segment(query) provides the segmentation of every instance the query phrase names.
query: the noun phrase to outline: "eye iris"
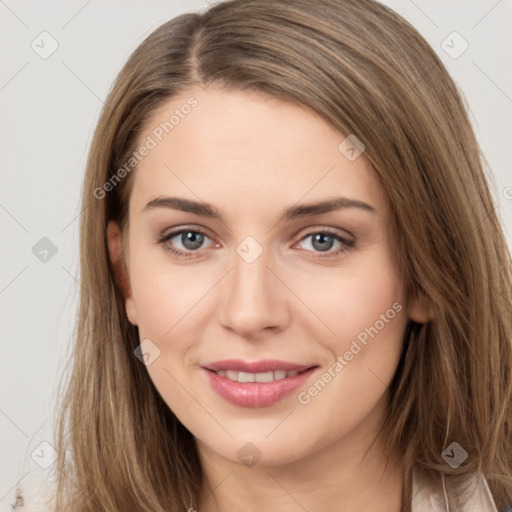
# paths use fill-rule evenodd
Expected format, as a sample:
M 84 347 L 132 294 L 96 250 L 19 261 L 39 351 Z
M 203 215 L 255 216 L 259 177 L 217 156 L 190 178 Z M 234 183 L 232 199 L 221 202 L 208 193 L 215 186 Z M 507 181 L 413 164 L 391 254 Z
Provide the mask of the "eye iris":
M 191 250 L 199 248 L 202 244 L 204 240 L 204 236 L 202 234 L 194 232 L 182 232 L 182 240 L 184 247 Z M 189 246 L 189 241 L 193 245 Z
M 332 246 L 333 241 L 333 237 L 325 234 L 319 233 L 313 237 L 313 246 L 321 251 L 325 251 L 329 250 Z M 326 244 L 325 243 L 326 238 L 328 241 L 327 246 L 323 245 L 322 244 L 322 243 Z M 316 242 L 320 242 L 320 246 L 316 245 L 315 246 Z

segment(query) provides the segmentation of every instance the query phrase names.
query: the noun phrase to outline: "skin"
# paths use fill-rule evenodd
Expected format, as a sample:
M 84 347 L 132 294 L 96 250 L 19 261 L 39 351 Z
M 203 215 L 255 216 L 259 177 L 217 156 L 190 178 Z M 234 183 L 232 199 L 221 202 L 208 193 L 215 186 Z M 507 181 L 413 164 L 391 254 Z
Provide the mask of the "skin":
M 385 410 L 388 388 L 396 369 L 408 318 L 423 323 L 430 317 L 427 308 L 418 300 L 406 301 L 406 292 L 391 252 L 389 204 L 364 153 L 351 162 L 337 148 L 346 137 L 309 110 L 255 92 L 224 90 L 211 86 L 202 91 L 195 87 L 166 103 L 147 124 L 140 137 L 141 142 L 192 94 L 199 103 L 140 163 L 135 172 L 129 207 L 129 227 L 123 242 L 117 224 L 109 223 L 109 250 L 126 298 L 126 312 L 131 323 L 138 326 L 141 341 L 149 337 L 161 354 L 146 368 L 161 396 L 195 438 L 206 477 L 208 498 L 193 506 L 197 511 L 317 511 L 322 510 L 399 512 L 401 500 L 402 468 L 396 459 L 384 470 L 381 439 L 375 441 Z M 271 407 L 251 409 L 229 404 L 210 387 L 202 364 L 236 357 L 251 361 L 272 358 L 320 366 L 303 388 L 307 390 L 347 350 L 360 332 L 373 325 L 396 301 L 403 307 L 306 406 L 299 403 L 296 391 Z M 374 207 L 375 213 L 353 207 L 279 223 L 283 209 L 339 196 L 360 200 Z M 222 213 L 222 221 L 166 208 L 143 209 L 147 203 L 159 196 L 177 196 L 210 203 Z M 159 236 L 181 228 L 202 229 L 207 235 L 197 250 L 180 235 L 158 245 Z M 354 247 L 336 255 L 343 243 L 314 244 L 314 235 L 327 228 L 354 242 Z M 253 236 L 263 251 L 250 265 L 235 250 L 246 236 Z M 255 466 L 244 465 L 236 454 L 251 441 L 261 457 Z M 165 245 L 187 251 L 193 257 L 179 259 L 168 251 Z

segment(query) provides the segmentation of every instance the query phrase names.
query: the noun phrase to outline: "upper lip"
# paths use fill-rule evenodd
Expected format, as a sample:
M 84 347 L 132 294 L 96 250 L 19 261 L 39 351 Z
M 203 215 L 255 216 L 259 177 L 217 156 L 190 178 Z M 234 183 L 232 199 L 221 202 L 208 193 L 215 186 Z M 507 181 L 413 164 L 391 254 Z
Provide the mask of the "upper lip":
M 209 363 L 203 366 L 205 369 L 216 371 L 227 370 L 252 373 L 261 373 L 278 370 L 295 371 L 303 371 L 318 365 L 312 364 L 300 364 L 278 360 L 271 359 L 256 361 L 246 361 L 238 359 L 230 359 Z

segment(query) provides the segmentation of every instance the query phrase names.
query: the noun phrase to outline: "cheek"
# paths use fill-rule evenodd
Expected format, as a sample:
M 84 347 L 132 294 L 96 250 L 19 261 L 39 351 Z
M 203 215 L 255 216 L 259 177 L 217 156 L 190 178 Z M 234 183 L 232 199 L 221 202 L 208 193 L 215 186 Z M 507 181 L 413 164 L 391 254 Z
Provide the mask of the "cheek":
M 334 316 L 334 329 L 345 345 L 348 338 L 357 339 L 363 343 L 369 336 L 373 337 L 377 336 L 399 341 L 400 337 L 394 336 L 402 331 L 403 323 L 402 319 L 404 310 L 403 297 L 397 278 L 391 272 L 378 274 L 368 271 L 365 276 L 346 284 L 344 297 L 340 297 L 337 309 L 337 316 Z
M 407 321 L 403 283 L 390 258 L 385 251 L 370 254 L 347 271 L 340 272 L 337 278 L 324 281 L 321 287 L 305 284 L 304 291 L 309 287 L 310 291 L 308 304 L 312 310 L 320 312 L 321 322 L 316 321 L 310 332 L 329 354 L 330 360 L 314 382 L 298 396 L 298 401 L 308 410 L 315 410 L 318 418 L 322 418 L 327 426 L 324 439 L 336 439 L 340 431 L 348 431 L 369 414 L 383 396 L 396 371 L 403 344 L 403 336 Z
M 188 376 L 187 355 L 198 339 L 198 323 L 197 318 L 198 304 L 207 291 L 206 283 L 202 282 L 189 273 L 180 271 L 180 267 L 153 265 L 150 258 L 141 251 L 131 259 L 131 285 L 133 297 L 135 301 L 140 341 L 151 339 L 150 349 L 158 354 L 146 368 L 151 379 L 167 405 L 176 413 L 190 410 L 190 396 L 184 391 Z M 198 410 L 194 412 L 199 416 L 202 411 Z
M 197 273 L 190 271 L 185 267 L 167 264 L 147 250 L 134 248 L 133 256 L 131 260 L 130 277 L 132 294 L 135 301 L 140 337 L 154 338 L 162 343 L 167 339 L 176 338 L 176 334 L 191 329 L 190 320 L 194 316 L 197 305 L 206 294 L 208 290 L 208 281 L 199 279 Z M 163 251 L 160 247 L 157 251 Z
M 362 418 L 366 416 L 379 400 L 395 374 L 402 348 L 403 336 L 407 321 L 403 284 L 390 259 L 383 251 L 347 272 L 324 287 L 324 293 L 310 297 L 315 302 L 312 308 L 322 312 L 322 320 L 331 330 L 330 336 L 324 326 L 324 336 L 316 338 L 331 355 L 331 363 L 318 375 L 318 379 L 299 396 L 299 403 L 319 410 L 329 410 L 332 424 L 332 436 L 337 437 L 340 424 L 350 429 Z M 331 404 L 336 404 L 334 411 Z
M 405 294 L 402 281 L 386 251 L 373 251 L 360 258 L 357 262 L 346 267 L 332 270 L 327 278 L 318 279 L 319 275 L 303 278 L 307 274 L 295 279 L 296 288 L 299 296 L 307 298 L 306 303 L 308 307 L 315 315 L 306 315 L 312 320 L 308 322 L 310 330 L 315 330 L 315 339 L 322 343 L 334 354 L 341 354 L 350 349 L 352 341 L 358 339 L 361 343 L 377 337 L 387 339 L 387 346 L 393 344 L 400 347 L 402 338 L 402 333 L 406 323 L 405 312 Z

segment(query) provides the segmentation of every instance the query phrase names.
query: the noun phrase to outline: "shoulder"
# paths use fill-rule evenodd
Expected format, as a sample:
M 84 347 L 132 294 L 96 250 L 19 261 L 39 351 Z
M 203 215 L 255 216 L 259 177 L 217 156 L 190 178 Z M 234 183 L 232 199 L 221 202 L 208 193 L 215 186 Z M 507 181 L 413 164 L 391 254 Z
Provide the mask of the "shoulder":
M 456 477 L 439 475 L 435 480 L 423 478 L 415 471 L 413 477 L 412 512 L 443 512 L 448 509 L 447 504 L 448 495 L 459 505 L 457 509 L 461 512 L 498 512 L 486 479 L 481 473 L 474 473 Z
M 55 494 L 56 486 L 54 481 L 47 475 L 35 470 L 28 472 L 19 479 L 17 483 L 3 499 L 1 504 L 9 506 L 5 510 L 20 512 L 50 512 L 55 510 Z

